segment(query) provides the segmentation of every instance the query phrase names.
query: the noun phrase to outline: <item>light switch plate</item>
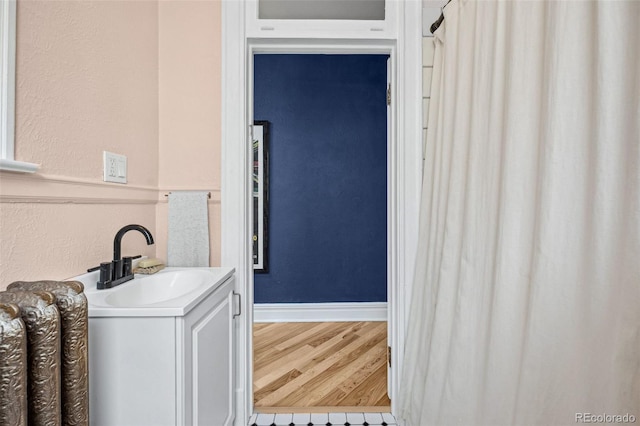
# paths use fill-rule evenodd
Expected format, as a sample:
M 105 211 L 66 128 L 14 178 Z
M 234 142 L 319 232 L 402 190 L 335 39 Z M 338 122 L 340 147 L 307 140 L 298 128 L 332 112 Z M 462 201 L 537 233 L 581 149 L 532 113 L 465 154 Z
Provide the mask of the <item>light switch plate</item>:
M 106 182 L 127 183 L 127 156 L 116 154 L 105 151 L 103 153 L 103 180 Z

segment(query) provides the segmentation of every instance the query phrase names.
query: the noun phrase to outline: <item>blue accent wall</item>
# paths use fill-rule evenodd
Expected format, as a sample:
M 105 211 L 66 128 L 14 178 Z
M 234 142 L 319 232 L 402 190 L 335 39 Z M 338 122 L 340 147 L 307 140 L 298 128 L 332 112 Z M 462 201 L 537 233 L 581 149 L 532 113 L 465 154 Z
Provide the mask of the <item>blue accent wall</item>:
M 255 274 L 255 303 L 381 302 L 387 300 L 386 275 L 387 222 L 386 177 L 387 158 L 386 75 L 387 55 L 256 55 L 254 59 L 254 119 L 270 121 L 269 274 Z

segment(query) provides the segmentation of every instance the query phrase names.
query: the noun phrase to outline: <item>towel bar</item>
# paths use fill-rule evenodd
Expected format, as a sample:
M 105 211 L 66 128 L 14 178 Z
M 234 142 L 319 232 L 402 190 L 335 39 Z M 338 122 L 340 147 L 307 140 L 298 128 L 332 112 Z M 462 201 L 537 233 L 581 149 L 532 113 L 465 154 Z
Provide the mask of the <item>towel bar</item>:
M 211 198 L 211 193 L 210 191 L 207 195 L 210 200 Z M 165 197 L 169 197 L 167 196 L 172 193 L 170 191 L 168 194 L 164 194 Z

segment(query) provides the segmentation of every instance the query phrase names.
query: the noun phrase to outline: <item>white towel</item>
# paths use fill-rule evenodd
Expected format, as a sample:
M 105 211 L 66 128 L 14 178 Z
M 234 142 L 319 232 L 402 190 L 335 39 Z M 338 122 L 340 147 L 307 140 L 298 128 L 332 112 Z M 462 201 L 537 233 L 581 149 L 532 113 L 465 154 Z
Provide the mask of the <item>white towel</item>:
M 208 191 L 172 191 L 168 197 L 168 242 L 167 265 L 183 267 L 209 267 L 209 237 L 208 214 Z

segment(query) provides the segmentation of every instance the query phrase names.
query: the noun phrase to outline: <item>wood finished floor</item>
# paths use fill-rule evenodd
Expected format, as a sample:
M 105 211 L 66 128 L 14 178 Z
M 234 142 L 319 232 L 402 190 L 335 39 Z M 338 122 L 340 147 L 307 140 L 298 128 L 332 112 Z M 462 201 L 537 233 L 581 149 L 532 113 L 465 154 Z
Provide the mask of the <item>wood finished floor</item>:
M 277 412 L 284 407 L 311 408 L 309 412 L 321 410 L 330 411 L 332 407 L 347 407 L 351 410 L 365 407 L 383 411 L 388 410 L 390 403 L 387 392 L 387 322 L 335 322 L 331 323 L 254 323 L 254 404 L 257 412 Z

